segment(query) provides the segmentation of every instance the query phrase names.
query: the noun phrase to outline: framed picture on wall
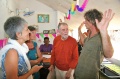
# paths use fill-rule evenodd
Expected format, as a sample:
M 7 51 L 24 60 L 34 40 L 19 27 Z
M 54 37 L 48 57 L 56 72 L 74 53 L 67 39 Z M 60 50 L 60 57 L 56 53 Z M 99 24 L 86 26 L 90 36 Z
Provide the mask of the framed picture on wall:
M 38 23 L 49 23 L 49 15 L 47 14 L 38 14 L 37 20 L 38 18 Z

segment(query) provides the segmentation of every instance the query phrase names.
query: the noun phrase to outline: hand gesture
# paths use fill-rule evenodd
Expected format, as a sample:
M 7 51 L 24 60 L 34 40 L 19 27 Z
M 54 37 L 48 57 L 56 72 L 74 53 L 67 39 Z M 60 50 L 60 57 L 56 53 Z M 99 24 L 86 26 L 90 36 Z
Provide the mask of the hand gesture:
M 33 73 L 37 72 L 44 66 L 40 66 L 37 65 L 33 66 L 31 70 L 32 70 Z
M 65 79 L 70 79 L 72 71 L 72 69 L 70 69 L 66 72 Z
M 54 66 L 52 65 L 48 68 L 50 72 L 51 71 L 54 69 Z
M 78 32 L 81 31 L 82 26 L 83 28 L 84 22 L 82 22 L 78 29 Z
M 109 10 L 105 11 L 102 19 L 101 22 L 98 22 L 97 18 L 96 20 L 95 18 L 97 27 L 100 31 L 101 32 L 106 32 L 108 27 L 109 23 L 113 17 L 115 13 L 114 14 L 110 8 Z

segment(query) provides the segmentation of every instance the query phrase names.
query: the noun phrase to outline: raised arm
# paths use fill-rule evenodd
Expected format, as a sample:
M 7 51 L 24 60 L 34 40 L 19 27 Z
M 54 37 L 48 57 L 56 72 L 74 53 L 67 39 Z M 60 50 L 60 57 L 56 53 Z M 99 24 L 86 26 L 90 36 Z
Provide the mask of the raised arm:
M 79 41 L 80 44 L 81 42 L 83 46 L 84 43 L 84 39 L 87 38 L 85 36 L 81 31 L 82 28 L 84 24 L 84 22 L 82 22 L 78 29 L 78 34 L 80 38 Z
M 113 17 L 115 13 L 114 14 L 110 8 L 109 10 L 105 11 L 105 12 L 101 21 L 102 22 L 98 22 L 97 18 L 96 21 L 97 28 L 99 29 L 102 39 L 102 42 L 103 46 L 104 56 L 107 58 L 111 58 L 113 55 L 114 50 L 113 49 L 110 39 L 109 35 L 108 34 L 107 28 L 108 28 L 109 23 Z

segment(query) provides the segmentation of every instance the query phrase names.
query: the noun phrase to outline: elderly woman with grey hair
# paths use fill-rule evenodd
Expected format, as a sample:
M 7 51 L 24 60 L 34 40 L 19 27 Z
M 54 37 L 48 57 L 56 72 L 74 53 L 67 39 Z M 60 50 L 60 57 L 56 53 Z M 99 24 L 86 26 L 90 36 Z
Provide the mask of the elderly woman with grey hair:
M 26 55 L 27 52 L 29 51 L 27 46 L 24 42 L 27 40 L 29 40 L 29 34 L 30 32 L 28 28 L 27 22 L 23 19 L 19 17 L 15 16 L 8 18 L 4 25 L 4 29 L 6 33 L 9 37 L 7 45 L 2 48 L 4 49 L 1 49 L 0 54 L 0 66 L 2 69 L 2 79 L 33 79 L 32 75 L 30 75 L 36 72 L 41 68 L 43 67 L 41 66 L 39 66 L 35 65 L 35 66 L 31 68 L 30 62 L 29 61 Z

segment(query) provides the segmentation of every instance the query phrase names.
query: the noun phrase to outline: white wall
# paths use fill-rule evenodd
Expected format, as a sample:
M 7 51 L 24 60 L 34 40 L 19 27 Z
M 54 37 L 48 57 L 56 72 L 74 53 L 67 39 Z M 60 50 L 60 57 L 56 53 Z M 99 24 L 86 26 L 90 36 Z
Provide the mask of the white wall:
M 8 17 L 13 16 L 15 13 L 15 9 L 18 5 L 17 6 L 15 0 L 0 0 L 0 39 L 1 39 L 5 38 L 4 27 L 3 29 L 4 23 Z
M 58 24 L 60 20 L 61 19 L 64 23 L 64 13 L 63 13 L 59 11 L 57 11 L 47 6 L 42 3 L 41 3 L 36 0 L 28 0 L 30 1 L 26 0 L 18 0 L 20 1 L 12 0 L 1 0 L 0 3 L 0 11 L 1 9 L 0 18 L 0 25 L 1 23 L 0 31 L 1 35 L 0 38 L 4 38 L 5 36 L 3 28 L 3 25 L 6 19 L 11 16 L 16 15 L 16 9 L 22 10 L 26 10 L 24 9 L 29 8 L 29 10 L 34 11 L 36 12 L 31 16 L 27 17 L 23 16 L 23 11 L 20 12 L 19 16 L 20 16 L 25 19 L 28 23 L 28 25 L 36 25 L 40 26 L 37 28 L 39 28 L 38 32 L 41 33 L 44 31 L 42 30 L 46 30 L 57 29 Z M 49 21 L 51 22 L 47 23 L 38 23 L 37 18 L 38 14 L 49 14 L 50 18 Z M 5 2 L 6 1 L 8 2 Z M 11 12 L 12 11 L 14 12 Z
M 0 38 L 0 39 L 5 38 L 5 36 L 3 28 L 4 23 L 8 17 L 16 15 L 16 9 L 22 10 L 24 10 L 20 12 L 19 16 L 25 19 L 28 23 L 28 25 L 38 25 L 38 30 L 39 28 L 38 32 L 41 33 L 44 31 L 42 30 L 46 30 L 57 29 L 57 24 L 58 26 L 59 19 L 62 19 L 63 23 L 64 21 L 64 14 L 51 8 L 47 6 L 42 3 L 41 3 L 36 0 L 28 0 L 30 1 L 26 0 L 16 0 L 18 1 L 14 0 L 0 0 L 0 11 L 1 9 L 0 16 L 0 27 L 1 25 L 0 30 L 0 35 L 1 33 Z M 49 23 L 38 23 L 37 19 L 38 15 L 39 14 L 49 14 L 50 20 L 49 18 Z M 27 8 L 29 8 L 29 10 L 34 11 L 36 12 L 31 16 L 27 17 L 23 16 L 23 11 Z M 53 43 L 53 39 L 55 38 L 51 38 L 50 41 L 50 43 Z M 41 39 L 41 43 L 43 43 L 43 39 Z
M 29 8 L 29 10 L 34 11 L 36 12 L 32 15 L 28 17 L 24 16 L 23 15 L 23 11 L 20 12 L 20 16 L 24 18 L 28 23 L 28 25 L 38 25 L 38 33 L 42 33 L 44 29 L 45 30 L 57 29 L 57 11 L 56 11 L 53 9 L 47 6 L 42 3 L 37 1 L 38 0 L 28 0 L 30 1 L 26 0 L 20 0 L 19 3 L 20 4 L 18 9 L 25 10 L 27 8 Z M 38 18 L 38 14 L 49 14 L 49 23 L 38 23 L 37 16 Z M 43 40 L 44 42 L 43 38 L 38 39 L 36 40 L 41 40 L 41 42 L 37 41 L 35 41 L 39 44 L 37 45 L 43 44 Z M 49 37 L 50 38 L 50 42 L 52 45 L 54 38 Z
M 60 21 L 61 18 L 62 22 L 64 22 L 64 15 L 65 17 L 64 13 L 63 13 L 59 11 L 57 11 L 57 26 Z
M 23 12 L 20 12 L 20 16 L 24 18 L 28 23 L 28 25 L 34 25 L 34 24 L 39 26 L 39 31 L 40 33 L 44 31 L 42 30 L 46 30 L 55 29 L 57 28 L 57 21 L 56 17 L 57 15 L 56 11 L 49 7 L 35 0 L 28 0 L 30 1 L 26 0 L 20 0 L 20 4 L 19 9 L 25 10 L 25 8 L 29 8 L 31 10 L 36 12 L 31 16 L 27 17 L 25 17 L 23 16 Z M 38 14 L 49 14 L 50 20 L 49 18 L 49 23 L 38 23 L 37 18 Z

